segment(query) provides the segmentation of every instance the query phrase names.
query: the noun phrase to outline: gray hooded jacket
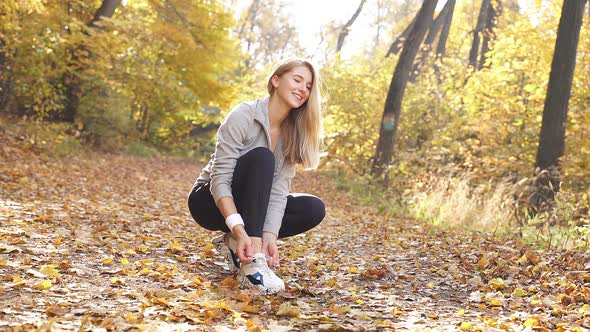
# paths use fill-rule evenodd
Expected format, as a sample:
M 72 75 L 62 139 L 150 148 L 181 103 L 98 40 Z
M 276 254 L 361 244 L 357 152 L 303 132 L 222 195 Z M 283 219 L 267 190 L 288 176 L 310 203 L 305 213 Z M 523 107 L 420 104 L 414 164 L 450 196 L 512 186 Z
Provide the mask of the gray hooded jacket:
M 271 144 L 268 103 L 270 98 L 266 98 L 242 103 L 231 110 L 221 124 L 217 134 L 218 138 L 216 148 L 209 162 L 204 168 L 196 181 L 195 186 L 210 181 L 210 189 L 216 204 L 221 197 L 233 197 L 231 185 L 234 170 L 238 159 L 248 152 L 258 147 L 264 147 L 271 150 Z M 295 165 L 285 159 L 280 140 L 275 147 L 275 169 L 268 208 L 263 230 L 278 235 L 285 209 L 291 181 L 295 174 Z

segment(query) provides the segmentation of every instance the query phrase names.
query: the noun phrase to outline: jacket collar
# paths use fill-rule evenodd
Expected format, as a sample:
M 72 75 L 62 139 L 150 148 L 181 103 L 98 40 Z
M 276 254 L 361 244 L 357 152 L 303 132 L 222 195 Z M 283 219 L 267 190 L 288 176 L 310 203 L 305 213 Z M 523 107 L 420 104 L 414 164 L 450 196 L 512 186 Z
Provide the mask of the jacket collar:
M 269 97 L 265 97 L 267 98 L 260 99 L 258 104 L 255 108 L 254 118 L 262 124 L 268 130 L 270 129 L 269 116 L 269 107 L 268 109 L 269 101 Z

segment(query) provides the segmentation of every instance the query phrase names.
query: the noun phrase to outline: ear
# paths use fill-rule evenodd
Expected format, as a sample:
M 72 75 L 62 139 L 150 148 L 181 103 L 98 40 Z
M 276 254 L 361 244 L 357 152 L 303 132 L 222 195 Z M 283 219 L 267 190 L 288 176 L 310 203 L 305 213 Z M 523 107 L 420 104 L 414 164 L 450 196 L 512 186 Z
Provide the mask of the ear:
M 279 82 L 279 77 L 277 75 L 273 75 L 271 78 L 271 82 L 274 88 L 278 88 Z

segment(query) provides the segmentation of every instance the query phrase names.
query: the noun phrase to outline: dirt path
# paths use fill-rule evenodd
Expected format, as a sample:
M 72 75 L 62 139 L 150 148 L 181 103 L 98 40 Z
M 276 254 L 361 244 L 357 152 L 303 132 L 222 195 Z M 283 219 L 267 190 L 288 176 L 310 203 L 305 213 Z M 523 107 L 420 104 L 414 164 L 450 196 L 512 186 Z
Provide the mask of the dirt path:
M 150 160 L 121 156 L 56 159 L 10 147 L 1 147 L 0 155 L 0 330 L 149 330 L 219 331 L 410 330 L 421 331 L 486 330 L 536 331 L 541 330 L 584 331 L 590 328 L 590 254 L 534 251 L 518 242 L 499 243 L 481 234 L 443 233 L 410 220 L 385 219 L 373 209 L 355 204 L 347 193 L 338 191 L 331 180 L 318 173 L 301 174 L 294 184 L 295 191 L 307 191 L 323 197 L 328 207 L 326 221 L 309 233 L 284 241 L 280 246 L 284 256 L 279 274 L 287 281 L 287 293 L 263 298 L 250 289 L 242 289 L 226 271 L 221 257 L 210 243 L 213 234 L 201 229 L 191 221 L 186 208 L 186 194 L 198 172 L 198 165 L 190 160 L 170 159 Z

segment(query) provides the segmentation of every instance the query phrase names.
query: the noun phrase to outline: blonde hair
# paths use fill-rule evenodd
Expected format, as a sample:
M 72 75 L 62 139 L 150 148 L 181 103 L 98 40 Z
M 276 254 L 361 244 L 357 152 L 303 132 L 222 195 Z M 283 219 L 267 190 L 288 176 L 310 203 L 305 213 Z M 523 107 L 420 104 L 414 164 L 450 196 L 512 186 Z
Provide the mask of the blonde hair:
M 312 74 L 312 86 L 308 100 L 299 108 L 292 110 L 282 124 L 283 142 L 283 147 L 284 153 L 287 159 L 296 164 L 301 164 L 304 168 L 309 169 L 318 168 L 320 157 L 320 139 L 323 129 L 321 113 L 321 106 L 322 99 L 320 91 L 321 80 L 318 72 L 312 64 L 307 60 L 296 58 L 292 58 L 284 61 L 276 66 L 269 78 L 267 84 L 268 93 L 272 96 L 275 90 L 271 80 L 275 75 L 279 77 L 300 66 L 306 66 Z

